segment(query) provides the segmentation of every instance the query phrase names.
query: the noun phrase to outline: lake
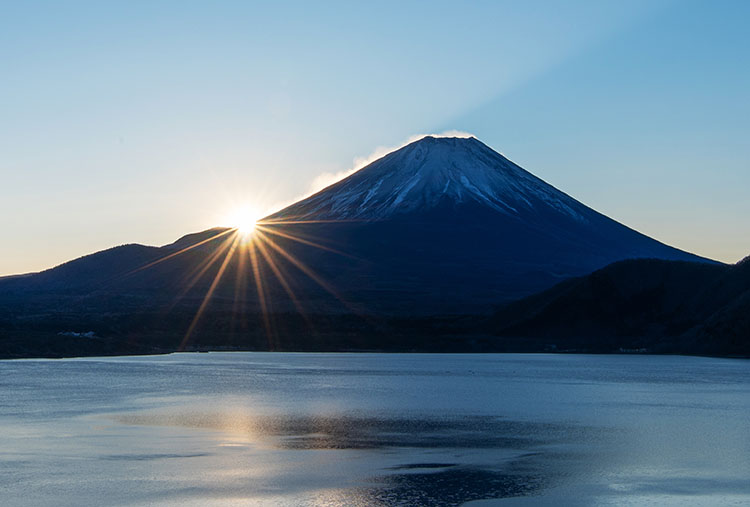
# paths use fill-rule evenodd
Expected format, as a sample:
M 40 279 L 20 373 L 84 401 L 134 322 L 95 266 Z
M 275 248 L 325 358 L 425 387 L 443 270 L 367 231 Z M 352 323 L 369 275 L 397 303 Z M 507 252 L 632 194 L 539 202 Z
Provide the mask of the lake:
M 184 353 L 161 356 L 0 361 L 0 503 L 5 506 L 120 505 L 473 505 L 750 505 L 750 361 L 692 357 L 623 355 L 443 354 Z

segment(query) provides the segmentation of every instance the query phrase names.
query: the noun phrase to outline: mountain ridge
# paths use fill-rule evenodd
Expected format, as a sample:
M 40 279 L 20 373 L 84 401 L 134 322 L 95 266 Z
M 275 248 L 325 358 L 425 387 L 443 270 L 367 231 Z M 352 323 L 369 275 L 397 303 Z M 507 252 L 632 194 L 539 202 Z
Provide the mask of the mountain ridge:
M 661 352 L 750 356 L 750 264 L 741 261 L 733 265 L 683 262 L 648 259 L 637 259 L 617 262 L 585 276 L 568 280 L 540 293 L 515 301 L 500 309 L 493 317 L 491 326 L 498 336 L 547 346 L 554 350 L 570 349 L 597 352 L 611 352 L 623 349 L 657 353 Z

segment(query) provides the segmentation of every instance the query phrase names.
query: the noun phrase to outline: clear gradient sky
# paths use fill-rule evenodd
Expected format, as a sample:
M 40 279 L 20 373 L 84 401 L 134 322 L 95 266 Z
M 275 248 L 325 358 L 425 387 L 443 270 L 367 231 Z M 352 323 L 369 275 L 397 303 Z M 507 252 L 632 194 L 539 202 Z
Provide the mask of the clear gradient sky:
M 459 130 L 469 132 L 530 171 L 597 210 L 668 244 L 719 260 L 736 262 L 750 251 L 750 1 L 664 1 L 318 2 L 173 2 L 145 1 L 0 2 L 0 275 L 36 271 L 91 252 L 124 243 L 166 244 L 187 233 L 227 223 L 234 209 L 247 206 L 265 212 L 306 193 L 321 174 L 345 171 L 380 147 L 397 146 L 414 134 Z

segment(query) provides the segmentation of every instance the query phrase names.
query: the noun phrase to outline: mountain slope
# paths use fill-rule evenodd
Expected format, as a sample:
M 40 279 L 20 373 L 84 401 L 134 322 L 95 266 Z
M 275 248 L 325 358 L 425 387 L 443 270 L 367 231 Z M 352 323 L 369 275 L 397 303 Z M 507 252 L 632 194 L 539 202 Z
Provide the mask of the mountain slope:
M 114 284 L 124 289 L 136 286 L 146 287 L 158 286 L 158 280 L 165 275 L 161 271 L 165 266 L 156 266 L 145 271 L 141 268 L 184 249 L 202 249 L 195 252 L 201 259 L 214 250 L 222 236 L 231 230 L 226 228 L 215 228 L 198 233 L 189 234 L 168 245 L 157 247 L 134 244 L 122 245 L 84 256 L 40 272 L 21 276 L 0 277 L 0 289 L 26 291 L 71 291 L 81 293 Z M 184 259 L 180 259 L 180 264 L 184 264 Z
M 602 352 L 614 352 L 621 348 L 659 352 L 750 356 L 750 261 L 732 266 L 644 259 L 619 262 L 586 276 L 566 281 L 546 291 L 507 305 L 495 314 L 492 327 L 499 336 L 525 339 L 528 346 L 553 345 L 556 350 L 569 349 Z
M 425 137 L 383 157 L 349 177 L 267 218 L 268 227 L 282 227 L 336 246 L 364 262 L 360 264 L 344 263 L 322 254 L 319 267 L 355 296 L 370 287 L 383 291 L 395 301 L 387 311 L 396 311 L 408 301 L 409 309 L 427 312 L 486 311 L 493 304 L 534 293 L 569 277 L 588 273 L 618 260 L 640 258 L 706 261 L 696 256 L 665 245 L 613 221 L 540 180 L 474 138 L 441 138 Z

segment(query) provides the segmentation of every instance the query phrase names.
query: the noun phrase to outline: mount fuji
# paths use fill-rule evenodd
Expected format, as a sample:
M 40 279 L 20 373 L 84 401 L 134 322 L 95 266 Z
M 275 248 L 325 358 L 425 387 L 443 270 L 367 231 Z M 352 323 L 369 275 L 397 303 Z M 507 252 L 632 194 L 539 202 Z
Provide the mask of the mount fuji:
M 189 235 L 162 247 L 123 245 L 77 259 L 43 272 L 0 279 L 0 346 L 6 337 L 15 355 L 53 355 L 121 353 L 183 349 L 191 345 L 287 350 L 402 349 L 415 328 L 431 341 L 443 319 L 470 319 L 478 315 L 490 316 L 500 305 L 540 292 L 570 278 L 586 275 L 619 260 L 648 258 L 717 264 L 659 242 L 602 215 L 536 177 L 474 138 L 427 137 L 398 149 L 323 190 L 259 221 L 247 244 L 234 229 L 213 229 Z M 452 340 L 449 347 L 463 349 Z
M 314 195 L 277 212 L 263 221 L 270 227 L 284 227 L 306 237 L 315 238 L 353 256 L 353 260 L 342 262 L 327 254 L 316 256 L 319 267 L 355 300 L 367 306 L 392 312 L 459 313 L 484 311 L 495 304 L 539 291 L 564 279 L 589 273 L 618 260 L 637 258 L 700 261 L 707 260 L 666 245 L 633 230 L 597 212 L 536 177 L 474 138 L 445 138 L 428 136 L 396 150 Z

